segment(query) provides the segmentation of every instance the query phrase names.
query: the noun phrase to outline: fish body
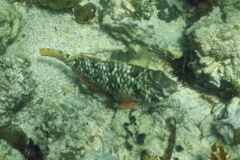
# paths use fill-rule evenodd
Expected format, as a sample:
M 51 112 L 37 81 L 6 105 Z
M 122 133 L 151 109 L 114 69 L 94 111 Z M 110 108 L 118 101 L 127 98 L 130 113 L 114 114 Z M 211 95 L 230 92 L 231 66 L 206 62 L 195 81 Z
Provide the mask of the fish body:
M 159 70 L 154 70 L 135 65 L 114 61 L 104 61 L 97 59 L 80 55 L 68 56 L 59 51 L 46 49 L 40 49 L 40 55 L 54 57 L 62 61 L 72 68 L 73 72 L 83 81 L 88 84 L 92 88 L 96 88 L 107 92 L 113 95 L 116 100 L 121 102 L 123 108 L 127 108 L 133 104 L 135 105 L 142 101 L 153 102 L 158 102 L 162 100 L 178 90 L 178 84 L 166 76 L 165 73 Z

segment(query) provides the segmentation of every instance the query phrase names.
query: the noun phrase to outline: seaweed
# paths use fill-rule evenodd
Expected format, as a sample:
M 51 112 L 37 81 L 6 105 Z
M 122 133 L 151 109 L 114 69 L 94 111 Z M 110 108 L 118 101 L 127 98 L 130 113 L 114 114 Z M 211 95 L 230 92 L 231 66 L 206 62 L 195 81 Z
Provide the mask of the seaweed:
M 155 160 L 158 158 L 156 156 L 148 154 L 147 151 L 143 150 L 140 155 L 140 160 Z
M 216 141 L 211 147 L 212 152 L 211 153 L 209 157 L 210 160 L 230 160 L 230 155 L 224 151 L 224 148 L 222 143 L 218 141 Z
M 82 6 L 78 4 L 73 8 L 73 10 L 76 22 L 81 24 L 85 24 L 89 22 L 89 20 L 93 19 L 95 17 L 95 13 L 97 9 L 95 5 L 92 3 L 88 3 Z
M 171 117 L 173 116 L 169 117 L 166 120 L 166 124 L 167 124 L 170 131 L 170 134 L 168 145 L 165 151 L 163 157 L 162 155 L 161 160 L 170 160 L 172 156 L 173 151 L 175 146 L 176 140 L 176 121 L 175 117 Z

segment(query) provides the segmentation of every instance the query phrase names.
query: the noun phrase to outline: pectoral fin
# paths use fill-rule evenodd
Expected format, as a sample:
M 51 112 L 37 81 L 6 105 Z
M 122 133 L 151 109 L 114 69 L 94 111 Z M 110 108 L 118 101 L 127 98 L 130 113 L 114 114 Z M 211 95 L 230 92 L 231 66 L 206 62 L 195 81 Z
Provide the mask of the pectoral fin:
M 121 90 L 116 90 L 118 91 L 114 92 L 114 96 L 113 94 L 115 100 L 119 102 L 120 102 L 120 107 L 123 108 L 131 108 L 139 104 L 140 103 L 140 99 L 139 101 L 135 96 L 130 95 L 125 92 Z
M 120 105 L 121 108 L 125 109 L 132 108 L 138 105 L 140 102 L 134 101 L 130 101 L 128 102 L 122 102 Z

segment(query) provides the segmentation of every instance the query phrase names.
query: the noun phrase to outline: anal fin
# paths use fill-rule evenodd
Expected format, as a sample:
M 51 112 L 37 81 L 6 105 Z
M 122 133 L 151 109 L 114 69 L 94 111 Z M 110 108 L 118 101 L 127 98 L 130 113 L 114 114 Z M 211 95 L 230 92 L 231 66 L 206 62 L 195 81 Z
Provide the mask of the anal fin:
M 134 101 L 129 101 L 127 102 L 122 102 L 120 105 L 121 108 L 125 109 L 132 108 L 138 105 L 140 102 Z
M 131 108 L 139 104 L 140 103 L 140 99 L 139 101 L 135 96 L 131 95 L 129 95 L 125 92 L 124 91 L 119 89 L 120 90 L 117 90 L 114 94 L 114 99 L 118 101 L 119 103 L 120 101 L 120 107 L 123 108 Z

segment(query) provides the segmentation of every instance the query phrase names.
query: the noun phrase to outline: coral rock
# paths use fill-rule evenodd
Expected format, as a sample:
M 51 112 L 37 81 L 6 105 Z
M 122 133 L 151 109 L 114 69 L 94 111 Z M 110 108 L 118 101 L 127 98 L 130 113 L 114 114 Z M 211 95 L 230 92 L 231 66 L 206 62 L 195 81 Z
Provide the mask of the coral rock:
M 210 87 L 216 90 L 223 90 L 223 95 L 226 96 L 226 91 L 233 93 L 240 92 L 240 72 L 239 68 L 240 64 L 239 56 L 240 50 L 240 29 L 239 31 L 240 24 L 239 17 L 239 13 L 235 8 L 235 12 L 230 12 L 226 9 L 228 20 L 226 24 L 222 18 L 222 14 L 220 8 L 215 8 L 209 16 L 203 17 L 198 21 L 191 26 L 186 32 L 191 46 L 195 53 L 192 57 L 192 61 L 188 64 L 193 70 L 199 82 L 205 86 Z
M 4 54 L 8 44 L 17 36 L 19 29 L 21 25 L 21 14 L 17 11 L 15 7 L 9 4 L 4 1 L 1 1 L 0 4 L 0 55 L 3 54 Z
M 11 58 L 7 57 L 9 58 L 1 58 L 0 61 L 0 115 L 1 117 L 0 122 L 0 126 L 5 125 L 11 120 L 11 118 L 12 114 L 18 111 L 23 107 L 22 105 L 29 97 L 35 86 L 35 82 L 34 81 L 31 77 L 31 71 L 27 68 L 31 65 L 30 64 L 26 59 L 15 58 Z

